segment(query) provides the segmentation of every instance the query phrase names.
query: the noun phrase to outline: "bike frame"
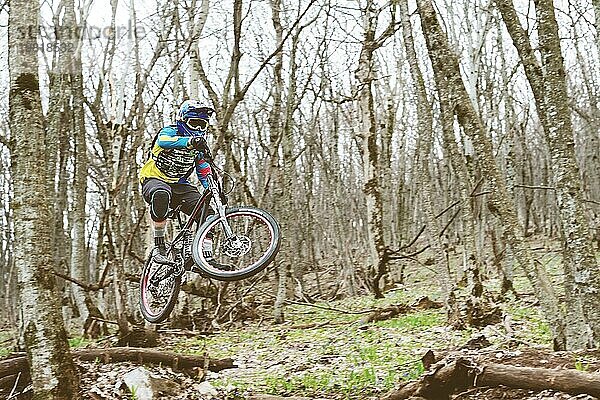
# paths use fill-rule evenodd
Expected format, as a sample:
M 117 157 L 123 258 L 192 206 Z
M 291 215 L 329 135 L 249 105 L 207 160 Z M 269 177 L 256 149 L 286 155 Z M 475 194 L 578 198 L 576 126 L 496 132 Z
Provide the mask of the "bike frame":
M 172 241 L 167 253 L 168 254 L 174 251 L 174 245 L 181 240 L 186 233 L 191 232 L 194 221 L 198 221 L 198 227 L 203 223 L 208 215 L 211 199 L 215 201 L 217 216 L 221 219 L 221 223 L 228 239 L 234 234 L 226 222 L 225 215 L 226 206 L 222 203 L 218 186 L 213 171 L 213 174 L 207 176 L 208 187 L 204 191 L 191 213 L 187 221 Z M 191 271 L 194 265 L 194 259 L 190 257 L 184 261 L 184 271 Z

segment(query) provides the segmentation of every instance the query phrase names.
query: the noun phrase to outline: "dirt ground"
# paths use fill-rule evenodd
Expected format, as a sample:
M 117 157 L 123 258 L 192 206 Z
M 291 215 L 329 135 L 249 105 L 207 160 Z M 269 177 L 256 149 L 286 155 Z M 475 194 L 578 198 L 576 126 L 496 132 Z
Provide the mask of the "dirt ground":
M 554 352 L 538 349 L 522 349 L 511 351 L 483 350 L 462 350 L 458 352 L 453 351 L 449 352 L 471 358 L 482 364 L 486 362 L 516 366 L 556 369 L 574 368 L 590 372 L 600 372 L 600 351 L 576 352 Z M 119 378 L 128 371 L 137 367 L 130 363 L 111 364 L 107 365 L 88 363 L 81 365 L 83 371 L 82 390 L 83 398 L 94 399 L 129 399 L 131 395 Z M 454 395 L 451 399 L 456 400 L 497 400 L 501 399 L 542 400 L 564 400 L 568 399 L 593 400 L 597 398 L 584 394 L 574 395 L 547 390 L 540 392 L 503 387 L 491 388 L 482 387 L 469 389 Z M 198 379 L 174 372 L 170 368 L 154 367 L 147 367 L 157 376 L 161 376 L 176 382 L 180 386 L 177 395 L 173 396 L 165 395 L 165 399 L 223 400 L 228 399 L 243 399 L 248 398 L 248 394 L 241 393 L 232 388 L 213 388 L 217 394 L 207 394 L 202 392 L 207 389 L 200 387 Z M 208 374 L 209 380 L 216 378 L 218 374 Z M 341 396 L 334 399 L 340 399 L 345 398 Z
M 600 372 L 600 350 L 575 352 L 554 352 L 543 349 L 520 348 L 513 350 L 498 350 L 483 347 L 478 349 L 457 349 L 435 352 L 436 358 L 440 359 L 449 355 L 469 358 L 481 364 L 492 363 L 516 366 L 558 369 L 574 368 L 582 371 L 593 372 Z M 200 377 L 173 371 L 171 368 L 153 365 L 144 366 L 154 377 L 166 379 L 174 384 L 160 396 L 161 399 L 196 400 L 243 400 L 259 393 L 244 392 L 234 387 L 215 387 L 209 383 L 220 378 L 219 373 L 209 373 Z M 132 363 L 123 363 L 107 364 L 88 362 L 79 362 L 81 377 L 81 395 L 83 399 L 106 400 L 133 399 L 132 394 L 123 381 L 123 376 L 140 366 Z M 548 400 L 578 399 L 592 400 L 597 398 L 585 394 L 573 395 L 547 390 L 539 392 L 503 387 L 489 388 L 484 387 L 469 389 L 452 395 L 451 400 L 493 400 L 497 399 Z M 358 394 L 348 394 L 332 397 L 319 397 L 319 399 L 350 399 L 361 398 Z M 11 397 L 6 393 L 0 394 L 0 398 L 29 399 L 31 391 L 25 390 L 22 395 Z M 226 371 L 229 375 L 241 372 L 234 369 Z M 373 396 L 365 396 L 365 399 L 378 399 Z

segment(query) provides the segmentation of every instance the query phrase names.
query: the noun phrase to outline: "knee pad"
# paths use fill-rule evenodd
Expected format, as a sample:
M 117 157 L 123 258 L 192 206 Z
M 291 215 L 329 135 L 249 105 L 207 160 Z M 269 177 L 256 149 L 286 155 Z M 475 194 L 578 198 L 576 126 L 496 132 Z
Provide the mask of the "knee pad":
M 166 190 L 159 189 L 155 191 L 152 195 L 150 205 L 150 211 L 151 217 L 153 221 L 164 221 L 166 218 L 168 212 L 171 194 Z

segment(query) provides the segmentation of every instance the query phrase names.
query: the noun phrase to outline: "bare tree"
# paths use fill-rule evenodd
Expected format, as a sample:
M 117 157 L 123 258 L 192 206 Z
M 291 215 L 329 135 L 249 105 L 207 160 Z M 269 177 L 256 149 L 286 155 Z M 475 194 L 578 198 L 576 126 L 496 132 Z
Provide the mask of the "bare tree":
M 534 263 L 530 250 L 526 242 L 504 180 L 495 162 L 492 146 L 479 117 L 472 105 L 460 75 L 458 59 L 449 47 L 446 36 L 437 20 L 436 13 L 430 0 L 419 0 L 418 4 L 421 21 L 434 71 L 437 89 L 446 88 L 450 95 L 450 104 L 459 122 L 473 143 L 479 167 L 486 178 L 490 192 L 488 199 L 488 207 L 501 223 L 503 236 L 512 249 L 519 264 L 532 284 L 552 330 L 555 349 L 565 349 L 564 325 L 554 290 L 544 269 Z
M 381 174 L 385 175 L 385 171 L 381 171 L 380 151 L 378 144 L 378 139 L 381 134 L 378 129 L 375 102 L 373 91 L 373 84 L 376 77 L 374 63 L 374 54 L 396 30 L 395 13 L 395 5 L 390 6 L 391 20 L 386 29 L 377 37 L 376 32 L 379 15 L 382 10 L 378 10 L 373 0 L 368 0 L 363 8 L 361 8 L 364 34 L 357 69 L 355 73 L 358 84 L 358 88 L 360 128 L 363 141 L 364 192 L 366 196 L 366 205 L 367 223 L 369 238 L 370 260 L 374 270 L 371 284 L 374 295 L 378 298 L 383 297 L 380 286 L 380 280 L 387 273 L 389 261 L 389 244 L 385 243 L 384 224 L 384 200 L 382 191 Z
M 553 1 L 535 0 L 540 47 L 541 65 L 538 61 L 526 33 L 520 24 L 511 0 L 496 1 L 505 23 L 522 60 L 527 77 L 532 89 L 541 123 L 551 150 L 552 168 L 555 178 L 556 198 L 559 210 L 563 250 L 563 264 L 565 271 L 565 291 L 567 298 L 567 345 L 570 349 L 586 347 L 591 342 L 597 343 L 600 337 L 600 316 L 594 311 L 600 297 L 600 272 L 594 255 L 589 225 L 584 212 L 582 184 L 574 150 L 574 138 L 570 112 L 566 99 L 568 98 L 564 67 Z M 583 316 L 591 329 L 590 333 L 582 326 Z
M 47 165 L 45 153 L 45 135 L 38 77 L 37 36 L 26 38 L 25 33 L 30 28 L 39 26 L 39 2 L 17 0 L 12 2 L 9 17 L 9 58 L 10 76 L 9 119 L 13 144 L 11 156 L 13 176 L 18 177 L 14 184 L 14 200 L 11 205 L 14 212 L 16 245 L 15 259 L 18 275 L 24 339 L 30 364 L 35 397 L 41 399 L 78 399 L 78 375 L 70 353 L 56 291 L 56 283 L 53 274 L 51 207 L 47 202 Z M 26 46 L 32 46 L 34 50 L 28 50 Z

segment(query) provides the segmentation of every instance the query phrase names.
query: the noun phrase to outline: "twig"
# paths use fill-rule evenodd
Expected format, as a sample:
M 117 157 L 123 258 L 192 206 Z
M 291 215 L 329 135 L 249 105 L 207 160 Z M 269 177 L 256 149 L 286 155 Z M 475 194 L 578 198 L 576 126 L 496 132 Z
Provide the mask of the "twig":
M 333 311 L 345 314 L 355 314 L 357 315 L 370 313 L 376 311 L 376 309 L 372 309 L 359 311 L 344 310 L 336 308 L 324 306 L 321 306 L 314 304 L 289 300 L 285 300 L 286 303 L 300 305 L 313 307 L 330 311 Z
M 259 282 L 270 272 L 275 268 L 275 265 L 272 265 L 272 266 L 266 269 L 260 277 L 256 278 L 245 292 L 241 295 L 239 300 L 230 307 L 222 316 L 217 318 L 218 323 L 219 322 L 223 322 L 226 316 L 230 314 L 243 300 L 243 299 L 257 284 Z
M 393 255 L 398 253 L 405 249 L 410 248 L 418 239 L 424 231 L 427 225 L 423 225 L 420 230 L 410 243 L 406 245 L 402 246 L 397 250 L 389 250 L 388 248 L 388 253 L 389 255 Z
M 441 237 L 451 224 L 458 215 L 460 211 L 460 208 L 450 219 L 438 235 L 438 237 Z
M 69 276 L 56 271 L 52 271 L 54 275 L 72 283 L 73 283 L 82 288 L 86 291 L 90 291 L 90 285 L 89 285 Z
M 548 190 L 556 190 L 556 188 L 555 187 L 543 186 L 524 185 L 521 184 L 515 184 L 514 187 L 525 188 L 525 189 Z
M 15 340 L 14 338 L 10 338 L 0 341 L 0 344 L 2 344 Z
M 92 291 L 97 291 L 104 288 L 107 285 L 93 284 L 87 284 L 80 281 L 68 275 L 66 275 L 56 271 L 53 271 L 53 274 L 56 276 L 73 283 L 82 288 L 87 292 Z
M 395 256 L 390 257 L 390 260 L 406 259 L 410 259 L 415 257 L 415 256 L 420 254 L 431 247 L 431 245 L 426 245 L 421 249 L 413 253 L 405 255 Z
M 97 340 L 96 343 L 97 344 L 99 344 L 110 340 L 117 337 L 119 335 L 117 334 L 112 334 Z
M 16 389 L 18 385 L 19 380 L 22 373 L 22 372 L 19 371 L 16 378 L 15 382 L 11 391 L 7 399 L 8 400 L 12 398 L 15 393 Z
M 402 248 L 400 249 L 404 249 L 409 248 L 414 244 L 424 231 L 426 227 L 426 225 L 423 225 L 420 230 L 410 243 Z
M 466 396 L 472 393 L 476 392 L 481 389 L 480 387 L 476 387 L 462 392 L 453 397 L 454 400 L 458 399 L 464 396 Z
M 463 200 L 458 200 L 446 207 L 445 209 L 435 216 L 435 220 L 436 219 L 440 217 L 453 207 L 461 203 L 462 201 Z
M 112 321 L 104 319 L 97 317 L 90 317 L 90 319 L 110 324 L 118 325 L 118 322 L 114 321 Z
M 481 177 L 473 188 L 470 194 L 470 197 L 473 197 L 475 193 L 479 188 L 483 182 L 484 177 Z

